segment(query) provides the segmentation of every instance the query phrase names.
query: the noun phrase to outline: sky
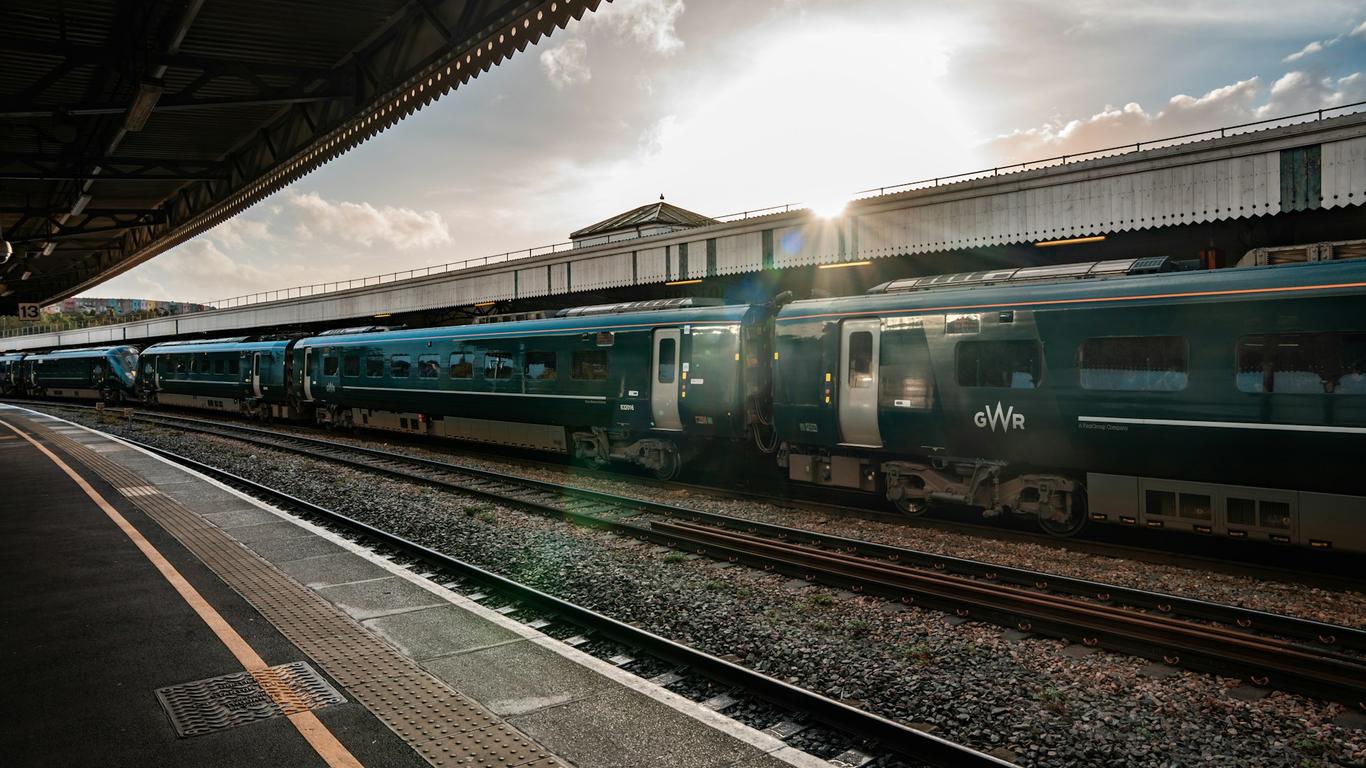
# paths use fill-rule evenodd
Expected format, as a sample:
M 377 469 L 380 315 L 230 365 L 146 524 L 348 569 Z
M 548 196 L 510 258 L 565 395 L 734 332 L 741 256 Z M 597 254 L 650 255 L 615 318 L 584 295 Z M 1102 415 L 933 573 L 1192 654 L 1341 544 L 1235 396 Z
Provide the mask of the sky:
M 1039 2 L 1032 0 L 973 0 L 956 4 L 885 0 L 614 0 L 229 221 L 86 293 L 91 296 L 209 301 L 267 290 L 375 275 L 564 242 L 571 231 L 659 198 L 711 217 L 791 202 L 834 211 L 859 190 L 1203 130 L 1366 99 L 1366 6 L 1346 1 L 1162 0 Z

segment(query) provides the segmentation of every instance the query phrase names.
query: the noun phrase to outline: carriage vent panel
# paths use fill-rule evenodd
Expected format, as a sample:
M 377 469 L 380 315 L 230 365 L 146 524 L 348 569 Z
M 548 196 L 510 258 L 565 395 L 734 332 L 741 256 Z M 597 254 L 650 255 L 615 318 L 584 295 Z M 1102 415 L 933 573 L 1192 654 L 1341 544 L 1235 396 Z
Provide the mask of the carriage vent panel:
M 644 249 L 636 251 L 637 284 L 642 284 L 654 282 L 661 282 L 667 280 L 667 263 L 665 246 L 656 248 Z
M 510 298 L 514 295 L 514 272 L 495 272 L 456 281 L 454 290 L 441 286 L 431 286 L 441 291 L 443 298 L 441 303 L 430 306 L 456 306 Z
M 568 263 L 560 263 L 549 265 L 550 294 L 557 294 L 566 293 L 569 289 L 569 274 L 570 268 Z
M 571 277 L 572 290 L 579 291 L 631 285 L 633 281 L 632 264 L 632 253 L 627 252 L 573 262 Z
M 851 234 L 852 227 L 847 218 L 830 220 L 818 219 L 804 225 L 774 229 L 774 266 L 800 266 L 841 261 L 852 253 Z
M 519 298 L 544 296 L 549 292 L 549 277 L 547 268 L 543 266 L 531 267 L 533 268 L 520 269 L 516 271 L 516 280 L 517 294 Z
M 733 274 L 761 270 L 763 261 L 763 236 L 761 231 L 743 234 L 720 237 L 716 238 L 716 273 L 720 275 Z
M 1321 208 L 1333 208 L 1366 203 L 1366 137 L 1322 144 L 1322 198 Z
M 1199 164 L 1054 185 L 860 215 L 854 222 L 852 240 L 863 258 L 1085 236 L 1195 222 L 1203 222 L 1260 215 L 1280 210 L 1280 155 L 1272 152 Z M 827 254 L 838 251 L 839 243 L 811 243 L 810 227 L 778 229 L 774 235 L 779 265 L 788 266 L 830 260 Z M 1345 191 L 1357 174 L 1366 175 L 1366 142 L 1366 138 L 1324 146 L 1325 206 L 1329 199 L 1328 163 L 1337 163 L 1332 182 Z M 1340 205 L 1347 192 L 1338 190 Z M 786 237 L 790 247 L 781 247 Z

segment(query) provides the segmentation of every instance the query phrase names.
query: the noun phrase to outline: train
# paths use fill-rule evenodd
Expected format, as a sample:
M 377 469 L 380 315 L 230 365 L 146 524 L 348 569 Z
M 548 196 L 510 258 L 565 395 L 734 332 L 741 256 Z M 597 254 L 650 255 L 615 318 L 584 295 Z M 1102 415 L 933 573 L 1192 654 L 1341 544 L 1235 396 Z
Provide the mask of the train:
M 1072 536 L 1090 522 L 1156 528 L 1314 548 L 1366 551 L 1366 486 L 1359 469 L 1366 431 L 1366 259 L 1201 270 L 1182 269 L 1164 256 L 895 279 L 861 295 L 741 304 L 685 297 L 570 308 L 539 318 L 420 329 L 355 328 L 283 340 L 245 337 L 53 353 L 7 362 L 13 389 L 59 396 L 92 395 L 314 423 L 497 444 L 565 454 L 591 464 L 630 463 L 667 480 L 700 457 L 739 452 L 769 457 L 788 482 L 877 493 L 908 517 L 949 506 L 1031 519 L 1053 536 Z M 56 386 L 60 364 L 88 378 Z

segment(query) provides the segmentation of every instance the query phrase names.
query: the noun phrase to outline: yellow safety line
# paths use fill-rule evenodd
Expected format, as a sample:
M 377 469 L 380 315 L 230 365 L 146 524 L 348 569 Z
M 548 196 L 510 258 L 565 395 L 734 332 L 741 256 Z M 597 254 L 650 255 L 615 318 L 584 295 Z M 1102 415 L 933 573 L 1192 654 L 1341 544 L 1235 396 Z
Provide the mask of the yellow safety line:
M 88 497 L 120 528 L 224 644 L 248 672 L 256 674 L 269 667 L 256 652 L 149 541 L 115 509 L 83 478 L 54 453 L 22 431 L 1 419 L 0 423 L 43 453 L 77 484 Z M 311 712 L 305 711 L 287 715 L 289 719 L 322 759 L 332 768 L 364 768 L 361 764 Z M 283 706 L 289 702 L 276 700 Z

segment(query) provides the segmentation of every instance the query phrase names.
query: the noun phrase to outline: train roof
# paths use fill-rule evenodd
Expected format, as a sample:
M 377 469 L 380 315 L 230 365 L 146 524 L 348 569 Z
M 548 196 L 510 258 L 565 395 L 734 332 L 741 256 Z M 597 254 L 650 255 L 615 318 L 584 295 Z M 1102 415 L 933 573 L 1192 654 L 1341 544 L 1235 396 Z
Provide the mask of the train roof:
M 263 341 L 247 341 L 245 337 L 225 339 L 165 342 L 150 346 L 143 350 L 142 354 L 204 354 L 208 353 L 270 351 L 285 349 L 294 341 L 290 339 Z
M 138 349 L 132 345 L 113 345 L 100 347 L 72 349 L 56 350 L 43 353 L 29 354 L 25 358 L 41 359 L 102 357 L 107 354 L 130 350 L 136 353 Z
M 1046 307 L 1054 308 L 1098 303 L 1209 300 L 1245 300 L 1250 296 L 1274 297 L 1324 291 L 1345 291 L 1366 292 L 1366 259 L 1148 274 L 1107 276 L 1101 279 L 1063 279 L 940 284 L 934 287 L 835 298 L 803 300 L 786 304 L 779 313 L 779 321 L 790 321 L 834 315 L 904 311 L 943 312 Z
M 733 324 L 741 322 L 750 307 L 744 304 L 652 309 L 640 311 L 615 311 L 569 316 L 486 324 L 473 324 L 324 337 L 311 337 L 300 341 L 299 347 L 316 347 L 382 343 L 409 340 L 433 340 L 453 338 L 495 338 L 534 335 L 560 335 L 573 333 L 640 329 L 660 326 L 710 324 Z

